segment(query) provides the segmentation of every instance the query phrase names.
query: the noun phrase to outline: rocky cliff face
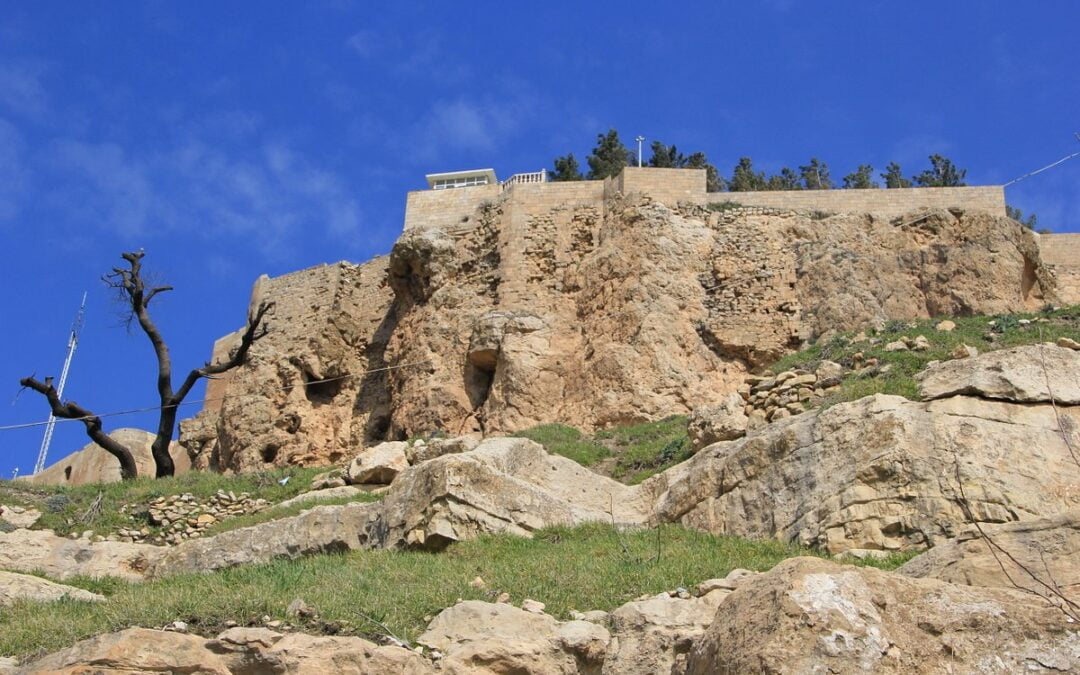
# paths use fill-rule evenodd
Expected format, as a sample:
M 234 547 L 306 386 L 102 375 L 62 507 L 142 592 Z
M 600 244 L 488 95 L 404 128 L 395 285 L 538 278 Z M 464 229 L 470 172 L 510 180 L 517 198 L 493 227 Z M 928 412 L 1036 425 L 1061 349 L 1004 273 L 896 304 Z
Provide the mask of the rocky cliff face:
M 735 217 L 699 206 L 670 207 L 638 194 L 589 205 L 537 205 L 508 201 L 483 204 L 458 230 L 411 229 L 398 240 L 388 260 L 340 268 L 332 293 L 320 295 L 267 282 L 256 294 L 279 303 L 270 321 L 271 334 L 252 350 L 253 359 L 223 387 L 227 403 L 185 424 L 181 442 L 196 455 L 195 465 L 245 471 L 264 466 L 334 462 L 363 445 L 443 430 L 449 434 L 507 432 L 554 420 L 588 429 L 656 418 L 723 401 L 748 372 L 830 330 L 846 330 L 891 319 L 1035 309 L 1054 297 L 1052 277 L 1041 262 L 1035 237 L 1015 222 L 979 212 L 932 210 L 889 221 L 857 214 L 825 215 L 758 209 Z M 298 284 L 309 272 L 293 274 Z

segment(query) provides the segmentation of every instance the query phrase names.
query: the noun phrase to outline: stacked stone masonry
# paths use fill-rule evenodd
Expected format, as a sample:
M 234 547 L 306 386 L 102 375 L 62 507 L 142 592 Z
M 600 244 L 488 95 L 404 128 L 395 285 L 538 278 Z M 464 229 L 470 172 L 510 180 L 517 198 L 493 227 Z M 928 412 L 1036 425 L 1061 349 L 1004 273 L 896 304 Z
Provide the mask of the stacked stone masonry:
M 1040 235 L 1040 249 L 1043 260 L 1052 270 L 1056 278 L 1058 295 L 1062 302 L 1068 304 L 1080 304 L 1080 234 L 1048 234 Z

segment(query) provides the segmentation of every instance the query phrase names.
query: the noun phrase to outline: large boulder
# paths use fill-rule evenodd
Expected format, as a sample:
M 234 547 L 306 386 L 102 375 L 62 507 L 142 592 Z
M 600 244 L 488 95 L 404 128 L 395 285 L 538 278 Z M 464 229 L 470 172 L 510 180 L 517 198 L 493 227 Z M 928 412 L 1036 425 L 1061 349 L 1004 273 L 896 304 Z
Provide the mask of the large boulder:
M 6 523 L 14 528 L 30 528 L 40 519 L 41 515 L 40 511 L 32 508 L 27 508 L 16 506 L 6 506 L 0 503 L 0 521 Z
M 103 596 L 81 589 L 49 581 L 40 577 L 4 571 L 0 571 L 0 607 L 13 604 L 17 601 L 24 600 L 39 602 L 49 602 L 65 598 L 73 600 L 86 601 L 97 601 L 104 600 Z
M 920 396 L 925 400 L 961 395 L 965 395 L 1027 403 L 1055 402 L 1059 405 L 1080 405 L 1080 352 L 1050 343 L 1046 343 L 992 351 L 969 358 L 942 362 L 931 365 L 918 375 Z
M 122 674 L 164 672 L 197 675 L 238 675 L 250 673 L 294 673 L 298 675 L 322 675 L 326 673 L 346 673 L 354 675 L 423 675 L 434 672 L 429 661 L 403 647 L 377 645 L 365 639 L 354 637 L 283 634 L 261 628 L 232 628 L 211 639 L 192 635 L 139 628 L 130 628 L 119 632 L 101 635 L 80 642 L 68 648 L 25 664 L 18 672 L 64 674 L 107 673 Z
M 507 533 L 529 536 L 532 531 L 552 525 L 615 520 L 621 523 L 644 523 L 648 516 L 648 501 L 640 490 L 596 474 L 569 459 L 548 454 L 540 444 L 521 438 L 496 438 L 487 440 L 470 452 L 447 455 L 413 466 L 401 473 L 377 508 L 373 511 L 362 538 L 367 546 L 439 549 L 455 541 L 472 538 L 484 533 Z
M 962 484 L 975 518 L 982 522 L 1004 522 L 1040 518 L 1080 506 L 1080 466 L 1073 462 L 1051 405 L 1027 405 L 962 396 L 923 403 L 892 396 L 876 395 L 783 420 L 737 441 L 718 443 L 701 451 L 688 461 L 646 481 L 641 489 L 658 494 L 657 518 L 712 532 L 759 538 L 774 537 L 839 553 L 851 549 L 898 550 L 928 548 L 957 535 L 969 519 L 957 501 Z M 1080 408 L 1058 408 L 1065 423 L 1080 425 Z
M 651 598 L 626 603 L 610 613 L 610 624 L 614 637 L 609 647 L 603 670 L 604 675 L 634 675 L 638 673 L 677 673 L 685 671 L 687 655 L 694 644 L 713 622 L 719 606 L 731 591 L 726 588 L 716 588 L 698 597 L 681 598 L 664 592 Z
M 348 483 L 353 485 L 361 484 L 389 485 L 397 475 L 409 465 L 406 456 L 408 443 L 401 441 L 397 442 L 386 442 L 364 450 L 352 460 L 347 470 L 346 477 Z
M 569 674 L 597 672 L 604 660 L 610 635 L 604 627 L 585 621 L 560 622 L 547 614 L 526 611 L 508 604 L 466 600 L 440 612 L 418 639 L 418 643 L 440 652 L 444 657 L 440 662 L 442 671 L 450 674 L 487 673 L 521 673 Z
M 973 526 L 966 528 L 955 538 L 939 545 L 908 562 L 898 570 L 902 574 L 913 577 L 928 578 L 976 586 L 1014 588 L 1018 586 L 1057 601 L 1061 599 L 1054 589 L 1075 603 L 1080 604 L 1080 509 L 1046 518 L 996 525 L 982 525 L 981 532 Z
M 9 533 L 0 533 L 0 569 L 25 572 L 42 573 L 59 580 L 75 576 L 101 577 L 108 576 L 120 577 L 129 581 L 142 581 L 165 550 L 159 547 L 143 544 L 115 542 L 92 542 L 87 539 L 71 539 L 57 536 L 52 531 L 19 529 Z
M 689 417 L 688 426 L 688 433 L 692 446 L 695 451 L 717 442 L 737 439 L 745 435 L 750 420 L 745 413 L 746 403 L 739 393 L 731 393 L 719 405 L 696 408 Z
M 688 674 L 701 675 L 722 672 L 806 673 L 1023 672 L 1037 671 L 1080 672 L 1080 634 L 1062 612 L 1040 599 L 1019 591 L 962 586 L 929 579 L 912 579 L 870 568 L 855 568 L 816 558 L 795 558 L 781 563 L 769 572 L 749 579 L 725 600 L 705 635 L 698 641 L 690 656 Z
M 117 482 L 121 480 L 119 463 L 115 457 L 92 441 L 80 449 L 55 462 L 37 474 L 20 478 L 28 482 L 41 485 L 79 486 L 88 484 Z M 131 428 L 122 428 L 109 433 L 110 437 L 127 447 L 131 452 L 136 464 L 139 476 L 155 476 L 155 465 L 150 448 L 156 435 L 143 430 Z M 175 473 L 179 475 L 187 472 L 192 467 L 188 455 L 178 443 L 174 442 L 170 444 L 170 454 L 173 460 Z

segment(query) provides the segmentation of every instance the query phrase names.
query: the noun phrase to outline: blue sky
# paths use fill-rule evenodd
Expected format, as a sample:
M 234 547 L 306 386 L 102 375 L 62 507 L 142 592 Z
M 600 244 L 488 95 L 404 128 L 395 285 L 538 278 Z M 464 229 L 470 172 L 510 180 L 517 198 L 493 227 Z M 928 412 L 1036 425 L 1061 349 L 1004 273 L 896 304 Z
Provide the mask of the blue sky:
M 706 153 L 725 176 L 743 154 L 769 172 L 820 156 L 838 180 L 861 163 L 900 162 L 909 176 L 927 167 L 927 155 L 940 152 L 967 169 L 970 184 L 1002 183 L 1080 149 L 1080 51 L 1075 48 L 1080 6 L 1074 1 L 862 2 L 540 3 L 374 3 L 328 0 L 297 3 L 111 1 L 5 3 L 0 22 L 0 311 L 6 329 L 0 334 L 0 426 L 42 420 L 48 411 L 39 395 L 17 391 L 20 376 L 59 374 L 71 321 L 83 291 L 89 291 L 87 322 L 67 386 L 70 397 L 99 413 L 154 404 L 153 357 L 143 335 L 125 332 L 99 276 L 118 262 L 121 250 L 146 248 L 146 266 L 177 288 L 152 309 L 173 350 L 178 377 L 207 358 L 213 339 L 240 326 L 253 279 L 341 259 L 360 261 L 388 251 L 401 227 L 406 190 L 422 188 L 425 172 L 493 166 L 500 175 L 537 170 L 570 150 L 583 160 L 600 132 L 614 126 L 628 140 L 638 134 Z M 1007 199 L 1055 231 L 1080 231 L 1079 159 L 1008 188 Z M 0 432 L 0 476 L 31 470 L 42 433 L 39 429 Z M 49 457 L 56 459 L 87 442 L 79 424 L 60 425 Z M 151 416 L 107 418 L 106 427 L 154 425 Z

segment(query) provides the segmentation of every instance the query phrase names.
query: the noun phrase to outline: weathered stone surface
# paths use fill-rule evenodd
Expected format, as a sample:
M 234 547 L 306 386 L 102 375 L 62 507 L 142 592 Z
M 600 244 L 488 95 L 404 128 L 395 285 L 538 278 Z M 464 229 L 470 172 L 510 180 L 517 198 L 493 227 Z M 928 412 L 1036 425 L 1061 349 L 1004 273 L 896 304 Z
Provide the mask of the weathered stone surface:
M 473 538 L 479 534 L 504 532 L 527 536 L 533 531 L 550 525 L 615 520 L 624 523 L 643 523 L 647 518 L 649 497 L 638 488 L 630 487 L 594 473 L 569 459 L 548 454 L 540 445 L 523 438 L 497 438 L 486 440 L 471 452 L 446 455 L 409 468 L 400 474 L 382 501 L 372 511 L 362 539 L 368 547 L 416 547 L 439 549 L 454 541 Z
M 63 579 L 75 576 L 88 576 L 92 577 L 117 576 L 130 581 L 141 581 L 164 550 L 159 547 L 148 545 L 105 541 L 93 543 L 86 539 L 70 539 L 58 536 L 47 530 L 21 530 L 0 534 L 0 569 L 27 572 L 41 572 L 53 578 Z
M 353 459 L 347 470 L 347 481 L 352 485 L 363 484 L 389 485 L 400 472 L 409 466 L 405 452 L 408 447 L 406 441 L 382 443 L 366 449 Z
M 688 432 L 692 446 L 696 450 L 720 441 L 731 440 L 745 435 L 749 420 L 744 411 L 745 403 L 741 395 L 732 392 L 720 405 L 696 408 L 689 417 Z
M 1048 402 L 1052 397 L 1060 405 L 1080 405 L 1080 352 L 1049 343 L 1037 345 L 1029 345 L 988 352 L 972 358 L 942 362 L 929 367 L 918 375 L 921 396 L 925 400 L 960 395 L 967 395 L 1021 402 Z
M 309 491 L 283 501 L 274 506 L 278 508 L 284 508 L 298 504 L 333 499 L 352 497 L 362 494 L 366 491 L 358 486 L 343 485 L 341 486 Z
M 252 300 L 276 300 L 270 334 L 252 350 L 252 362 L 216 384 L 215 394 L 232 398 L 185 424 L 183 441 L 201 465 L 249 471 L 269 465 L 335 463 L 362 447 L 443 431 L 449 434 L 508 432 L 555 420 L 586 430 L 692 412 L 693 408 L 719 404 L 740 385 L 747 370 L 764 364 L 822 334 L 896 319 L 1034 309 L 1053 296 L 1052 278 L 1041 263 L 1035 235 L 1009 220 L 972 212 L 929 211 L 895 223 L 860 214 L 831 216 L 827 223 L 793 212 L 744 214 L 728 223 L 701 206 L 666 204 L 642 195 L 575 200 L 528 198 L 523 192 L 481 204 L 457 227 L 406 231 L 388 260 L 317 268 L 258 283 Z M 774 418 L 799 412 L 780 406 Z
M 97 601 L 104 600 L 103 596 L 81 589 L 56 583 L 34 576 L 4 571 L 0 571 L 0 607 L 12 604 L 19 600 L 28 600 L 38 602 L 49 602 L 65 598 L 83 601 Z
M 646 600 L 629 602 L 610 613 L 610 623 L 614 637 L 609 648 L 603 671 L 604 675 L 633 675 L 637 673 L 684 673 L 688 652 L 713 621 L 719 606 L 731 591 L 718 589 L 699 597 L 683 599 L 663 593 Z
M 31 509 L 15 506 L 7 506 L 0 504 L 0 521 L 3 521 L 17 528 L 29 528 L 33 526 L 41 516 L 41 513 L 35 509 Z
M 34 484 L 75 486 L 96 483 L 110 483 L 120 481 L 119 461 L 105 450 L 91 442 L 75 452 L 52 464 L 37 474 L 18 478 Z M 139 476 L 155 476 L 155 466 L 151 452 L 151 446 L 155 437 L 152 433 L 140 429 L 122 428 L 109 433 L 110 437 L 125 445 L 131 452 L 135 461 Z M 179 444 L 175 442 L 170 445 L 170 454 L 173 459 L 177 476 L 190 470 L 191 463 L 187 454 Z
M 1047 516 L 1080 506 L 1080 467 L 1073 463 L 1050 405 L 1018 404 L 960 396 L 921 404 L 893 396 L 877 395 L 796 416 L 743 438 L 706 448 L 684 463 L 646 481 L 641 489 L 658 494 L 657 518 L 712 532 L 792 540 L 838 553 L 851 548 L 897 550 L 933 546 L 957 534 L 967 519 L 957 502 L 956 464 L 976 518 L 983 522 L 1003 522 Z M 1080 424 L 1080 408 L 1058 408 L 1066 424 Z
M 782 562 L 769 572 L 750 579 L 729 596 L 716 614 L 716 619 L 690 653 L 688 673 L 697 675 L 726 672 L 810 673 L 1015 672 L 1043 671 L 1074 672 L 1080 669 L 1080 635 L 1060 611 L 1022 592 L 961 586 L 928 579 L 912 579 L 870 568 L 854 568 L 815 558 L 798 558 Z
M 180 423 L 180 440 L 198 469 L 253 471 L 289 465 L 315 466 L 340 463 L 370 441 L 380 442 L 386 438 L 390 392 L 386 385 L 385 347 L 394 319 L 388 315 L 393 294 L 388 285 L 388 258 L 383 256 L 361 265 L 343 263 L 319 266 L 274 278 L 262 277 L 253 286 L 250 308 L 266 300 L 276 303 L 265 318 L 269 333 L 251 347 L 248 363 L 208 383 L 205 409 L 196 417 Z M 214 344 L 213 359 L 224 358 L 240 337 L 235 332 Z
M 245 564 L 265 562 L 277 558 L 292 558 L 319 553 L 329 553 L 355 549 L 361 546 L 360 534 L 371 509 L 378 505 L 369 503 L 353 503 L 341 505 L 316 506 L 296 516 L 229 531 L 211 537 L 188 540 L 168 549 L 160 549 L 148 576 L 157 577 L 184 572 L 213 570 Z
M 1048 586 L 1056 587 L 1069 599 L 1080 604 L 1080 511 L 1075 510 L 1046 518 L 996 525 L 983 525 L 982 530 L 998 548 L 993 551 L 975 527 L 969 526 L 956 537 L 935 547 L 910 561 L 897 571 L 912 577 L 937 579 L 954 583 L 990 587 L 1014 588 L 1014 584 L 1045 596 L 1054 597 Z
M 294 673 L 298 675 L 323 675 L 329 673 L 360 675 L 419 675 L 434 672 L 430 662 L 404 648 L 378 645 L 358 637 L 314 636 L 303 634 L 283 634 L 261 628 L 233 628 L 212 639 L 179 633 L 136 628 L 131 628 L 120 632 L 102 635 L 80 642 L 69 648 L 26 664 L 16 672 L 69 674 L 104 673 L 128 674 L 157 672 L 184 673 L 192 675 L 239 675 L 251 673 Z
M 124 674 L 157 672 L 186 673 L 193 675 L 229 675 L 231 671 L 224 659 L 206 649 L 206 639 L 197 636 L 139 628 L 131 628 L 119 632 L 100 635 L 80 642 L 68 648 L 23 665 L 18 672 L 29 673 L 53 673 L 67 675 L 82 675 L 92 673 L 109 673 Z
M 409 446 L 406 450 L 406 457 L 410 465 L 417 464 L 447 454 L 466 452 L 475 449 L 480 442 L 478 438 L 468 437 L 456 437 L 454 438 L 435 438 L 423 443 L 417 443 Z
M 439 662 L 443 672 L 456 674 L 475 673 L 531 673 L 570 674 L 582 672 L 598 672 L 605 656 L 610 636 L 605 628 L 586 621 L 557 622 L 551 615 L 526 611 L 507 604 L 465 601 L 441 611 L 418 639 L 418 643 L 439 651 L 446 657 Z

